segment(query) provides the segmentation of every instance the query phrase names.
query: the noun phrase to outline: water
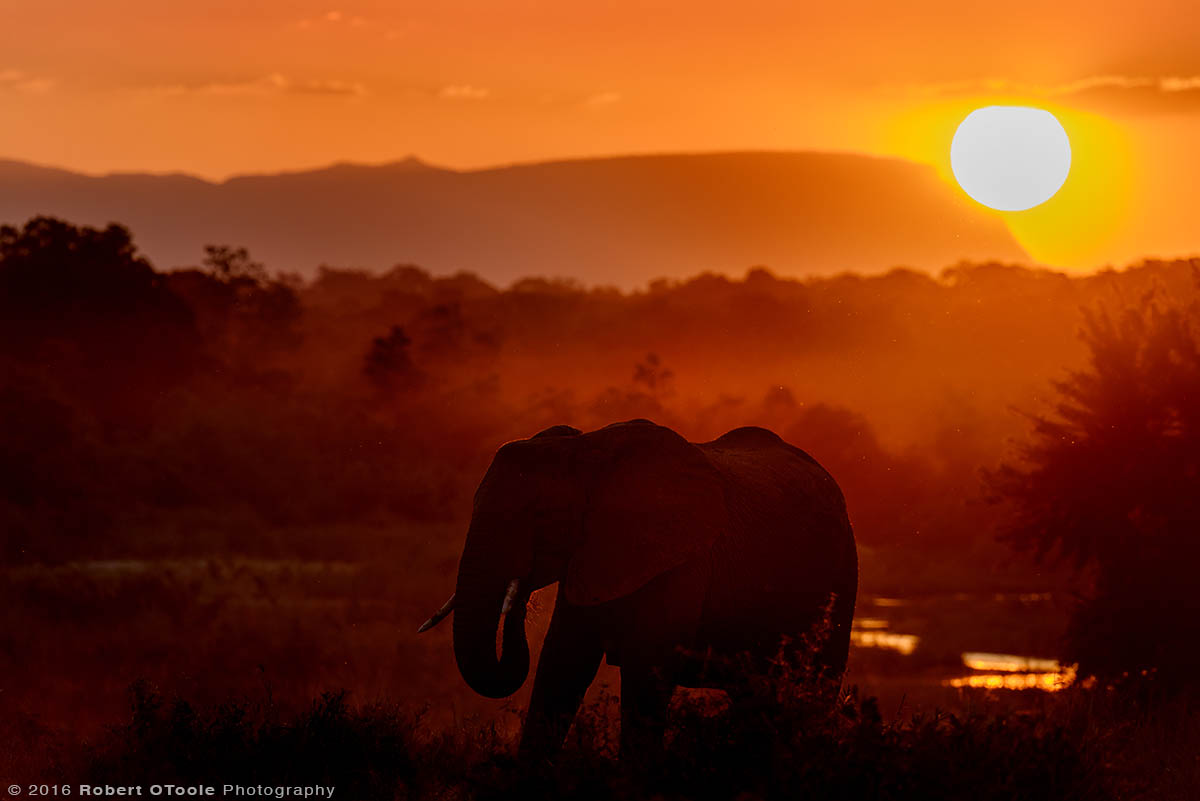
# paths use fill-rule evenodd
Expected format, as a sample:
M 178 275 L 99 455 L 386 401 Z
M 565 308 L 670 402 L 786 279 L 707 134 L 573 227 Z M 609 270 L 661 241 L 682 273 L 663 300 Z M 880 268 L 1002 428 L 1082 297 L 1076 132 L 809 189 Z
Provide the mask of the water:
M 895 633 L 876 630 L 851 630 L 851 642 L 859 647 L 878 648 L 893 650 L 905 655 L 911 655 L 916 649 L 920 639 L 916 635 Z
M 963 676 L 947 679 L 941 683 L 946 686 L 1012 690 L 1031 689 L 1054 692 L 1070 687 L 1076 677 L 1075 665 L 1062 666 L 1057 660 L 1035 658 L 1013 655 L 976 652 L 966 652 L 962 656 L 964 666 L 978 672 Z
M 851 642 L 858 647 L 888 649 L 910 656 L 919 645 L 920 639 L 917 635 L 887 631 L 891 623 L 884 617 L 855 617 L 852 624 Z M 898 607 L 907 604 L 903 599 L 871 597 L 865 601 L 877 607 Z
M 953 669 L 947 659 L 944 637 L 919 663 L 924 679 L 947 687 L 1004 690 L 1035 690 L 1047 692 L 1061 691 L 1076 682 L 1075 665 L 1064 665 L 1053 659 L 1024 655 L 976 651 L 961 651 L 961 667 Z M 937 601 L 934 609 L 917 612 L 913 601 L 898 598 L 866 597 L 864 607 L 874 610 L 874 616 L 857 617 L 853 622 L 851 640 L 855 647 L 888 650 L 907 656 L 915 655 L 922 647 L 922 637 L 917 634 L 893 631 L 888 616 L 919 623 L 919 631 L 945 632 L 944 624 L 931 627 L 930 622 L 938 622 L 946 608 Z M 945 598 L 955 607 L 964 602 L 1026 605 L 1044 603 L 1053 600 L 1049 593 L 1001 593 L 985 595 L 959 593 Z M 974 643 L 987 642 L 987 630 L 960 635 Z M 935 664 L 942 666 L 931 668 L 942 677 L 930 677 L 929 670 L 931 653 Z M 921 600 L 920 605 L 927 605 L 929 600 Z

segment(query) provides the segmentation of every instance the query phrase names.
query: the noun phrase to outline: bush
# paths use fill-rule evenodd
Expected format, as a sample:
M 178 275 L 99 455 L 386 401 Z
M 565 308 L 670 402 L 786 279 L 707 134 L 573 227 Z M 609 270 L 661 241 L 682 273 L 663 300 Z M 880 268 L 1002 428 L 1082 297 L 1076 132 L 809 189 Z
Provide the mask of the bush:
M 998 498 L 1007 502 L 1012 512 L 1004 537 L 1017 547 L 1045 556 L 1057 555 L 1094 570 L 1094 587 L 1073 618 L 1063 656 L 1080 665 L 1080 673 L 1111 681 L 1156 674 L 1160 686 L 1173 690 L 1196 684 L 1200 660 L 1192 638 L 1200 601 L 1195 591 L 1193 566 L 1200 555 L 1200 497 L 1196 491 L 1200 460 L 1200 294 L 1164 300 L 1152 294 L 1116 314 L 1088 313 L 1082 336 L 1091 353 L 1090 366 L 1057 383 L 1059 398 L 1053 417 L 1033 417 L 1033 435 L 1017 463 L 1004 466 L 990 479 Z

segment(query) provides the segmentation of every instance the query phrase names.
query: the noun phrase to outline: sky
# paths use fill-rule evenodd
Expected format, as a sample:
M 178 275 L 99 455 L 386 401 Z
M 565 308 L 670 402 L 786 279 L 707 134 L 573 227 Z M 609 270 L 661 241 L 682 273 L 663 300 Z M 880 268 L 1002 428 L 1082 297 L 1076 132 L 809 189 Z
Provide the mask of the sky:
M 816 4 L 762 0 L 543 2 L 532 0 L 442 0 L 422 3 L 193 0 L 44 0 L 38 4 L 0 0 L 0 156 L 97 173 L 116 171 L 188 172 L 210 178 L 319 166 L 337 161 L 386 162 L 414 154 L 431 163 L 460 168 L 588 155 L 745 149 L 819 149 L 897 156 L 934 164 L 946 177 L 953 128 L 972 108 L 993 103 L 1033 104 L 1058 114 L 1073 141 L 1073 173 L 1059 196 L 1034 211 L 1005 216 L 1033 258 L 1053 266 L 1085 270 L 1138 258 L 1200 253 L 1200 47 L 1200 18 L 1188 0 L 1130 2 L 1015 0 L 999 3 L 869 0 Z

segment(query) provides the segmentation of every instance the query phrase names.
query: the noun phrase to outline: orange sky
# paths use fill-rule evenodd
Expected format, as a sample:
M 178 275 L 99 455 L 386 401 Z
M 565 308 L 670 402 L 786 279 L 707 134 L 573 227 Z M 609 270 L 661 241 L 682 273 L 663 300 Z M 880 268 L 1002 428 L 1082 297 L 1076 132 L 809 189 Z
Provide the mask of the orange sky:
M 0 156 L 93 171 L 125 170 L 186 171 L 210 177 L 318 165 L 340 160 L 383 162 L 414 153 L 434 163 L 464 167 L 565 156 L 683 150 L 819 148 L 899 155 L 940 164 L 956 120 L 976 105 L 997 100 L 1038 104 L 1063 114 L 1076 151 L 1076 168 L 1057 207 L 1009 221 L 1033 255 L 1046 263 L 1079 267 L 1200 251 L 1200 55 L 1200 14 L 1185 0 L 1133 2 L 1018 0 L 995 3 L 861 0 L 813 5 L 759 0 L 672 2 L 536 2 L 532 0 L 442 0 L 426 3 L 118 0 L 103 3 L 63 0 L 23 3 L 1 0 L 0 47 Z

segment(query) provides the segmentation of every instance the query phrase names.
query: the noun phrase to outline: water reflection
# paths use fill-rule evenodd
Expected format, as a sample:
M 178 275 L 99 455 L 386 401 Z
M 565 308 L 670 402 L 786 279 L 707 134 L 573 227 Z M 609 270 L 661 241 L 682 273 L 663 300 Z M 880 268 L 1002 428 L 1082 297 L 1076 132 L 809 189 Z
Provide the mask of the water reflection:
M 961 655 L 964 665 L 972 670 L 1014 672 L 1052 672 L 1057 673 L 1062 671 L 1062 667 L 1057 660 L 1016 656 L 1012 655 L 978 652 L 966 652 Z
M 856 646 L 893 650 L 905 655 L 910 655 L 915 651 L 920 639 L 917 635 L 897 633 L 886 631 L 889 627 L 889 621 L 879 617 L 854 618 L 852 626 L 851 640 Z M 893 601 L 892 605 L 898 605 L 903 602 L 893 599 L 883 599 L 875 598 L 875 604 L 882 606 L 890 605 L 879 601 Z
M 1070 686 L 1076 678 L 1076 669 L 1074 665 L 1062 666 L 1057 660 L 1041 659 L 1011 655 L 976 652 L 967 652 L 962 655 L 964 665 L 972 670 L 991 671 L 944 680 L 943 685 L 959 688 L 963 687 L 1012 690 L 1035 689 L 1050 692 L 1060 691 Z
M 908 656 L 913 653 L 919 641 L 919 636 L 908 634 L 901 634 L 875 630 L 852 630 L 851 635 L 852 642 L 861 647 L 869 647 L 891 649 Z
M 928 656 L 916 669 L 924 673 L 923 681 L 959 688 L 1060 691 L 1076 683 L 1076 668 L 1072 665 L 1063 665 L 1056 660 L 1017 655 L 974 651 L 960 653 L 966 675 L 952 675 L 958 670 L 946 671 L 932 669 L 931 665 L 939 663 L 947 645 L 938 631 L 929 632 L 919 627 L 938 612 L 946 601 L 961 602 L 1038 604 L 1053 602 L 1053 595 L 1047 592 L 1001 593 L 950 593 L 934 600 L 867 596 L 863 598 L 872 616 L 855 618 L 850 638 L 855 647 L 889 650 L 907 656 L 913 655 L 919 646 L 929 651 Z M 901 615 L 904 627 L 913 626 L 931 638 L 923 644 L 921 635 L 891 632 L 891 617 Z M 917 607 L 913 604 L 932 604 L 934 608 Z M 896 607 L 911 607 L 892 611 Z
M 947 686 L 959 688 L 966 687 L 992 689 L 1036 689 L 1049 692 L 1061 691 L 1071 685 L 1075 678 L 1075 668 L 1069 668 L 1061 673 L 1029 673 L 981 674 L 949 679 L 942 682 Z
M 1039 593 L 998 593 L 993 596 L 994 600 L 999 602 L 1014 601 L 1018 601 L 1022 603 L 1047 602 L 1052 600 L 1052 594 L 1048 592 L 1043 592 Z

